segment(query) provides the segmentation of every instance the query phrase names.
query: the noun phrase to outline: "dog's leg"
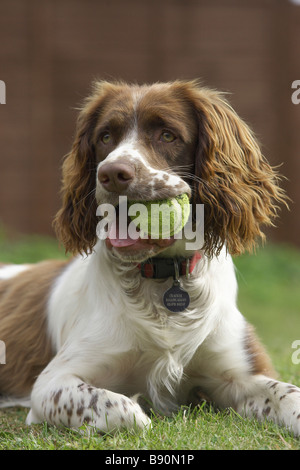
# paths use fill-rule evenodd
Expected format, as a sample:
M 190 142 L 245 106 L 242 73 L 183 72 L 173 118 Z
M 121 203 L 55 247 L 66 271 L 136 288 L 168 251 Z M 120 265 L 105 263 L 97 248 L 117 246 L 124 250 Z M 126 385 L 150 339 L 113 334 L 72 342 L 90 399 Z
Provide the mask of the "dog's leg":
M 300 436 L 300 388 L 292 384 L 281 382 L 263 375 L 245 375 L 243 380 L 231 377 L 231 380 L 223 380 L 220 378 L 202 377 L 198 384 L 194 380 L 194 387 L 190 390 L 188 403 L 195 404 L 200 403 L 203 398 L 207 401 L 211 402 L 221 409 L 232 408 L 238 412 L 241 416 L 248 417 L 253 417 L 260 421 L 269 420 L 292 431 L 296 436 Z
M 57 374 L 57 378 L 51 379 L 45 371 L 39 376 L 33 390 L 31 399 L 32 407 L 27 417 L 26 424 L 38 423 L 45 421 L 58 426 L 62 425 L 74 428 L 78 428 L 84 424 L 87 424 L 104 432 L 111 431 L 121 428 L 133 428 L 142 429 L 150 425 L 150 420 L 145 414 L 134 398 L 128 398 L 127 396 L 91 386 L 85 383 L 77 377 L 72 375 L 61 375 Z
M 284 426 L 293 432 L 296 436 L 300 436 L 300 388 L 288 383 L 284 383 L 264 376 L 253 376 L 250 386 L 251 392 L 248 397 L 242 400 L 237 404 L 236 409 L 242 416 L 253 416 L 260 420 L 268 419 L 276 423 L 276 424 Z
M 252 328 L 242 326 L 241 330 L 236 331 L 235 335 L 224 327 L 212 337 L 203 348 L 198 351 L 191 368 L 186 371 L 186 376 L 190 376 L 190 381 L 186 381 L 186 391 L 182 390 L 182 397 L 187 396 L 191 403 L 200 403 L 203 395 L 220 408 L 232 408 L 245 417 L 254 417 L 260 420 L 270 420 L 291 430 L 296 435 L 300 435 L 300 388 L 288 383 L 284 383 L 272 378 L 276 375 L 271 366 L 270 359 L 256 337 Z

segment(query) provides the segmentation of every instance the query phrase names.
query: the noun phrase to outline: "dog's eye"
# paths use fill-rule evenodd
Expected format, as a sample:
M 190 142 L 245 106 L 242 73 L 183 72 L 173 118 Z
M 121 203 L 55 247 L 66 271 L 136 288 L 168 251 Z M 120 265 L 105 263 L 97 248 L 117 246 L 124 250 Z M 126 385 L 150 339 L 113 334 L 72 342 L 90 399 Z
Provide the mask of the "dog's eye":
M 169 143 L 173 142 L 176 138 L 176 137 L 173 133 L 168 131 L 164 131 L 161 135 L 160 140 L 164 142 Z
M 101 140 L 104 144 L 108 144 L 111 140 L 111 135 L 107 132 L 102 135 Z

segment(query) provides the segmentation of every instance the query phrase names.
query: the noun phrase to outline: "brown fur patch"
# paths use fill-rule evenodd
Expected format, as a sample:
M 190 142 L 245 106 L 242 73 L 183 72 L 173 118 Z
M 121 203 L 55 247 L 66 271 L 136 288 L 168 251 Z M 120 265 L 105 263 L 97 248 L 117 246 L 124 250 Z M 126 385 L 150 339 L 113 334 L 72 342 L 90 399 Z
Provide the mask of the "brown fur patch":
M 0 281 L 0 338 L 6 345 L 6 364 L 0 366 L 0 393 L 8 394 L 16 396 L 25 396 L 29 394 L 36 378 L 53 356 L 52 346 L 46 330 L 46 305 L 50 289 L 55 278 L 59 275 L 66 264 L 66 261 L 48 261 L 34 264 L 27 270 L 7 280 Z
M 271 377 L 275 378 L 277 374 L 273 368 L 271 361 L 267 353 L 257 337 L 255 331 L 254 327 L 248 324 L 245 338 L 244 342 L 246 351 L 248 353 L 249 361 L 251 365 L 251 369 L 253 374 L 262 374 Z

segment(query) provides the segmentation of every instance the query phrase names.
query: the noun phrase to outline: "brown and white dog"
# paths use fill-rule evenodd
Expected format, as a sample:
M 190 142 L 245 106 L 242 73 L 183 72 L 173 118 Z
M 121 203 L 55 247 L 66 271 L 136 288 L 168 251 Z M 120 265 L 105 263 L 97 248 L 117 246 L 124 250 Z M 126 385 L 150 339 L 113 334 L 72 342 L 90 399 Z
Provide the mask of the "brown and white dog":
M 78 428 L 85 422 L 104 432 L 121 427 L 146 427 L 151 422 L 136 400 L 137 394 L 145 395 L 159 412 L 170 413 L 182 404 L 197 403 L 203 395 L 221 407 L 232 407 L 243 415 L 272 420 L 300 435 L 300 388 L 275 380 L 269 359 L 236 305 L 237 286 L 231 254 L 238 254 L 253 247 L 257 238 L 262 237 L 261 224 L 271 224 L 277 212 L 277 204 L 284 201 L 284 195 L 278 185 L 278 177 L 263 157 L 252 133 L 218 92 L 203 88 L 196 82 L 176 82 L 141 86 L 118 83 L 97 82 L 80 113 L 74 144 L 63 165 L 63 204 L 55 220 L 58 236 L 74 257 L 68 261 L 50 261 L 24 266 L 3 266 L 0 271 L 0 338 L 6 345 L 6 364 L 0 366 L 1 405 L 6 406 L 31 400 L 27 423 L 46 422 Z M 120 196 L 142 201 L 163 199 L 187 193 L 193 205 L 204 204 L 204 245 L 196 252 L 187 251 L 184 238 L 119 240 L 117 235 L 100 241 L 97 236 L 97 207 L 105 202 L 117 206 Z M 164 293 L 174 285 L 174 268 L 182 288 L 189 295 L 189 305 L 182 311 L 170 312 L 162 300 Z M 141 262 L 156 266 L 169 262 L 172 268 L 169 273 L 147 278 L 141 273 Z M 189 279 L 181 269 L 182 260 L 191 262 Z

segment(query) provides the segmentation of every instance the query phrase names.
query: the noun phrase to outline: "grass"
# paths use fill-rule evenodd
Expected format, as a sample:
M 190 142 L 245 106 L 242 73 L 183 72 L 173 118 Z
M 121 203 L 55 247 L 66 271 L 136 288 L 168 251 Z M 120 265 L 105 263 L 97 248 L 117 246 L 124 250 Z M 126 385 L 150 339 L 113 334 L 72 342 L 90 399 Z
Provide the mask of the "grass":
M 0 410 L 0 450 L 8 449 L 45 450 L 89 450 L 190 450 L 208 449 L 223 450 L 265 450 L 300 449 L 300 440 L 293 437 L 285 430 L 271 423 L 259 423 L 255 420 L 242 418 L 232 410 L 216 411 L 206 405 L 195 409 L 183 408 L 172 418 L 153 416 L 153 428 L 143 432 L 121 431 L 111 434 L 96 435 L 67 429 L 58 429 L 45 423 L 28 427 L 24 424 L 27 410 L 16 408 Z M 245 255 L 235 260 L 239 285 L 239 306 L 249 321 L 256 326 L 258 334 L 266 346 L 273 360 L 275 367 L 283 380 L 300 385 L 300 365 L 293 364 L 291 358 L 293 351 L 291 346 L 294 340 L 300 340 L 300 321 L 299 317 L 300 303 L 300 251 L 290 247 L 270 245 L 258 251 L 256 255 Z M 47 258 L 64 257 L 63 250 L 59 250 L 55 240 L 39 237 L 20 237 L 2 232 L 0 236 L 0 260 L 6 262 L 33 262 Z
M 3 230 L 0 225 L 0 263 L 15 263 L 19 264 L 26 263 L 34 263 L 45 259 L 64 258 L 64 252 L 63 248 L 59 247 L 57 242 L 54 238 L 36 235 L 21 235 L 12 231 Z
M 66 429 L 59 429 L 45 424 L 35 425 L 28 428 L 23 424 L 27 413 L 21 409 L 6 410 L 1 412 L 0 450 L 10 449 L 19 450 L 121 450 L 129 451 L 142 450 L 162 450 L 166 451 L 177 450 L 284 450 L 299 450 L 299 441 L 291 436 L 286 430 L 280 429 L 272 423 L 259 423 L 254 420 L 244 419 L 231 410 L 218 412 L 205 408 L 193 409 L 183 408 L 172 418 L 153 417 L 153 429 L 142 432 L 119 431 L 114 434 L 96 435 L 82 434 L 77 431 Z

